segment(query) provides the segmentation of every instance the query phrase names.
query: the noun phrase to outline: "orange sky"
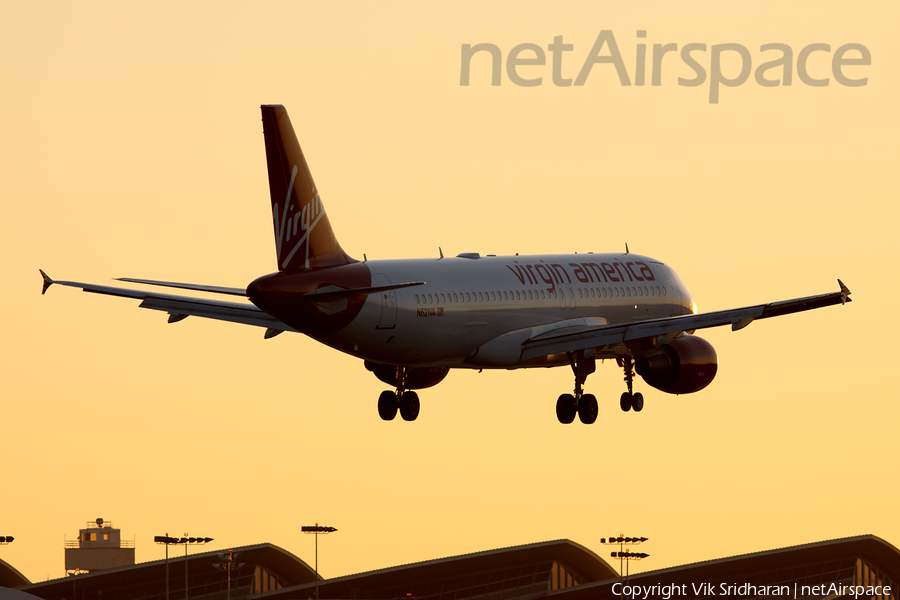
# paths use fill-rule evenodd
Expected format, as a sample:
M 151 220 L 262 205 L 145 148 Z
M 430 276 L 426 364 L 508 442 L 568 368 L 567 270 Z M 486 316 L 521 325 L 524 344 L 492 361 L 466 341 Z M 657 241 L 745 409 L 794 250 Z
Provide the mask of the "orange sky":
M 900 545 L 900 485 L 896 476 L 898 408 L 891 315 L 896 311 L 898 99 L 897 3 L 763 2 L 754 4 L 573 2 L 272 4 L 264 10 L 243 3 L 5 3 L 0 28 L 3 128 L 0 140 L 0 247 L 5 303 L 0 317 L 3 445 L 7 453 L 0 504 L 0 534 L 18 538 L 0 556 L 33 580 L 63 576 L 62 543 L 87 522 L 103 516 L 136 541 L 139 562 L 163 557 L 151 537 L 165 533 L 211 536 L 220 548 L 269 541 L 313 561 L 313 540 L 299 526 L 319 522 L 340 529 L 320 543 L 320 571 L 328 577 L 454 554 L 566 537 L 606 555 L 599 538 L 621 533 L 650 537 L 641 570 L 868 532 Z M 54 288 L 41 298 L 39 267 L 55 278 L 103 283 L 129 276 L 239 287 L 275 268 L 259 104 L 286 105 L 342 246 L 359 259 L 416 257 L 472 251 L 502 254 L 624 250 L 653 256 L 676 268 L 704 311 L 834 291 L 838 276 L 853 290 L 854 304 L 755 323 L 736 334 L 726 328 L 701 333 L 716 346 L 721 365 L 715 383 L 698 394 L 674 398 L 642 385 L 647 407 L 640 415 L 618 411 L 621 371 L 606 363 L 587 382 L 601 404 L 598 424 L 561 426 L 554 415 L 555 398 L 573 385 L 568 369 L 455 373 L 421 395 L 423 412 L 416 423 L 380 422 L 374 405 L 383 386 L 357 361 L 295 334 L 264 341 L 260 329 L 194 319 L 168 326 L 162 314 L 137 309 L 136 302 Z M 541 86 L 489 85 L 488 62 L 474 63 L 469 87 L 459 86 L 461 45 L 491 42 L 506 55 L 519 43 L 548 46 L 558 34 L 575 47 L 563 61 L 562 76 L 574 79 L 601 30 L 611 30 L 633 78 L 638 29 L 647 31 L 646 44 L 743 44 L 758 66 L 763 43 L 788 43 L 796 56 L 807 44 L 865 44 L 873 64 L 847 68 L 865 87 L 809 87 L 795 75 L 792 87 L 726 86 L 711 106 L 708 86 L 678 86 L 694 74 L 675 53 L 666 56 L 661 86 L 621 86 L 611 65 L 597 65 L 584 86 L 554 86 L 551 65 L 519 67 L 520 75 L 545 78 Z M 830 53 L 810 56 L 810 75 L 830 78 Z

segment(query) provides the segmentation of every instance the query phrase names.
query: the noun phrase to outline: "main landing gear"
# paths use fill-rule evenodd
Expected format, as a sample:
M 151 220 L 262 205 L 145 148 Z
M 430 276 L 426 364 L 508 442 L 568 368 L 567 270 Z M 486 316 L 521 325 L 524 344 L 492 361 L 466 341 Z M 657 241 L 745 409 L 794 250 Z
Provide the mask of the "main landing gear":
M 582 423 L 591 424 L 595 422 L 599 411 L 597 401 L 595 396 L 591 394 L 581 394 L 576 391 L 576 395 L 570 394 L 563 394 L 559 396 L 556 407 L 557 419 L 564 424 L 569 424 L 573 422 L 577 413 Z
M 575 385 L 574 394 L 564 394 L 559 396 L 556 407 L 557 418 L 561 423 L 566 424 L 573 423 L 576 413 L 583 424 L 591 424 L 595 422 L 599 413 L 596 397 L 591 394 L 584 394 L 582 388 L 587 376 L 596 370 L 596 361 L 594 357 L 587 358 L 581 353 L 568 352 L 567 355 L 575 376 Z
M 381 393 L 378 400 L 378 412 L 381 418 L 386 421 L 393 420 L 399 410 L 401 417 L 406 421 L 413 421 L 417 418 L 420 408 L 420 404 L 417 392 L 408 390 L 404 391 L 398 390 L 397 392 L 386 390 Z
M 397 379 L 399 383 L 397 390 L 395 391 L 386 390 L 381 393 L 378 400 L 378 412 L 380 417 L 386 421 L 393 420 L 399 410 L 402 419 L 406 421 L 414 421 L 418 417 L 420 409 L 420 404 L 417 392 L 404 389 L 406 381 L 406 367 L 398 367 L 398 375 Z
M 575 385 L 574 394 L 563 394 L 559 396 L 556 407 L 557 419 L 564 424 L 569 424 L 574 421 L 576 413 L 582 423 L 591 424 L 596 421 L 598 414 L 598 404 L 595 396 L 591 394 L 584 394 L 582 388 L 587 376 L 596 370 L 596 362 L 595 357 L 586 358 L 582 353 L 569 352 L 567 355 L 575 376 Z M 641 393 L 633 393 L 634 361 L 632 357 L 616 359 L 619 366 L 623 367 L 628 391 L 623 393 L 620 398 L 620 406 L 623 411 L 633 410 L 639 413 L 643 408 L 645 402 Z

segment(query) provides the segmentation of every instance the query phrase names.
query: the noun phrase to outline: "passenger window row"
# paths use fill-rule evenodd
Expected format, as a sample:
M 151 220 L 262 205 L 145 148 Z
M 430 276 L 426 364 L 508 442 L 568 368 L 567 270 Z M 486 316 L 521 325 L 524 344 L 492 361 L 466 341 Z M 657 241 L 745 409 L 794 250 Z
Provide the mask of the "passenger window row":
M 565 293 L 563 287 L 556 290 L 548 291 L 544 289 L 532 290 L 464 292 L 415 294 L 416 305 L 443 304 L 502 302 L 552 299 L 558 298 Z M 579 299 L 594 299 L 601 298 L 666 296 L 666 286 L 656 286 L 627 286 L 571 288 L 570 293 L 577 293 Z

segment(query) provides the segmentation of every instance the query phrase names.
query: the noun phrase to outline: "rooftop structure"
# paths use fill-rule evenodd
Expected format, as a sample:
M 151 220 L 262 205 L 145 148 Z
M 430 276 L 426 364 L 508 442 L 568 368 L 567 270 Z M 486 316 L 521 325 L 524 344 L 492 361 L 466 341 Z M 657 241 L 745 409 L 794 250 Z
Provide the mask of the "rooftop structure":
M 81 529 L 77 540 L 65 540 L 65 568 L 68 573 L 89 572 L 131 565 L 135 565 L 135 550 L 133 541 L 121 541 L 121 531 L 112 527 L 112 522 L 107 522 L 98 517 L 94 522 L 88 522 L 85 528 Z

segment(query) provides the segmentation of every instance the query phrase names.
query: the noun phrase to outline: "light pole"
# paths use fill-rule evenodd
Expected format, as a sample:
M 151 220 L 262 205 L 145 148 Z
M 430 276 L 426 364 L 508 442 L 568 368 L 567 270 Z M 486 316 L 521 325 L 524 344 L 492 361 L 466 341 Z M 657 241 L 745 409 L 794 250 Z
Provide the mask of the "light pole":
M 170 538 L 166 532 L 166 536 L 155 536 L 154 541 L 160 544 L 164 544 L 166 548 L 165 565 L 165 596 L 166 600 L 169 600 L 169 580 L 168 557 L 168 548 L 170 544 L 177 543 L 175 538 Z
M 183 537 L 179 543 L 184 544 L 185 550 L 185 600 L 188 600 L 189 596 L 188 569 L 188 546 L 192 544 L 195 545 L 204 545 L 214 540 L 213 538 L 205 537 L 206 538 L 196 537 Z M 185 536 L 189 535 L 185 533 Z
M 318 593 L 318 585 L 319 579 L 317 563 L 317 543 L 318 533 L 326 534 L 336 532 L 337 528 L 326 526 L 319 526 L 317 522 L 314 526 L 302 526 L 301 531 L 308 534 L 315 534 L 316 538 L 315 543 L 315 566 L 316 582 L 315 599 L 319 600 Z
M 226 600 L 230 600 L 230 574 L 232 570 L 242 567 L 245 563 L 237 563 L 236 560 L 239 554 L 230 549 L 225 553 L 221 553 L 217 556 L 224 562 L 218 563 L 213 563 L 213 566 L 218 569 L 227 571 L 227 589 Z
M 154 536 L 154 542 L 166 545 L 166 600 L 169 600 L 169 580 L 168 557 L 168 547 L 171 545 L 179 545 L 183 544 L 185 547 L 185 583 L 186 593 L 185 598 L 187 600 L 189 592 L 188 581 L 187 545 L 192 544 L 205 544 L 213 540 L 213 538 L 203 538 L 185 537 L 179 538 L 171 537 L 167 534 L 164 536 Z
M 611 555 L 612 558 L 620 558 L 620 577 L 623 577 L 623 561 L 627 559 L 632 560 L 639 560 L 648 557 L 648 554 L 640 553 L 632 553 L 627 550 L 623 551 L 624 544 L 639 545 L 649 539 L 645 537 L 625 537 L 621 536 L 611 536 L 607 542 L 607 538 L 601 538 L 601 544 L 608 545 L 613 545 L 617 544 L 621 547 L 618 553 L 614 552 Z

